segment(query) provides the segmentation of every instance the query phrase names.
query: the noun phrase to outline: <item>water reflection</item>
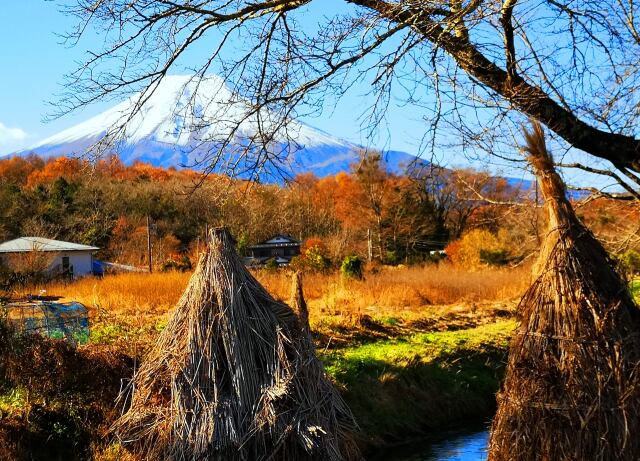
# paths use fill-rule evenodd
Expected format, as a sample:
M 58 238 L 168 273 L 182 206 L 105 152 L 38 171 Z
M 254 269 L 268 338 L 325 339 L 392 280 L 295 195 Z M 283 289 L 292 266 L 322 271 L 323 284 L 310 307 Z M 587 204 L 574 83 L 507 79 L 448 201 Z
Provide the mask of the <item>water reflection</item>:
M 413 444 L 404 448 L 395 450 L 391 453 L 385 453 L 374 459 L 380 461 L 384 460 L 393 461 L 485 461 L 487 457 L 486 449 L 489 435 L 487 430 L 470 433 L 455 433 L 447 434 L 445 438 L 436 440 L 427 440 L 419 444 Z

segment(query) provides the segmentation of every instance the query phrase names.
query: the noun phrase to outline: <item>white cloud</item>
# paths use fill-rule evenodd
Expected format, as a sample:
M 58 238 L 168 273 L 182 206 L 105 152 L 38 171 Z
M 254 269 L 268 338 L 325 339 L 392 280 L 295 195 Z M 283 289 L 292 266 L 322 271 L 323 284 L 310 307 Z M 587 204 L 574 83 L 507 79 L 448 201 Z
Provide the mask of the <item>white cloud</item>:
M 11 128 L 7 126 L 0 122 L 0 147 L 1 151 L 0 154 L 7 153 L 4 151 L 10 150 L 19 146 L 26 140 L 28 136 L 26 132 L 19 128 Z
M 24 140 L 27 136 L 27 133 L 22 130 L 18 128 L 11 128 L 6 126 L 0 122 L 0 145 L 12 142 Z

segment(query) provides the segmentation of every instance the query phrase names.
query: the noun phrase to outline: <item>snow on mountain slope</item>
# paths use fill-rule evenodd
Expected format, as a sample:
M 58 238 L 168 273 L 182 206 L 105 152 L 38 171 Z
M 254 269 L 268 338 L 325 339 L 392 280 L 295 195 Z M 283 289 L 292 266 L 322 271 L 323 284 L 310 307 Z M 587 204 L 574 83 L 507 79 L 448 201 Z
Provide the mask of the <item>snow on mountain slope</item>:
M 210 76 L 198 81 L 190 76 L 166 76 L 140 110 L 128 121 L 119 142 L 112 148 L 126 164 L 139 160 L 165 167 L 188 167 L 203 168 L 207 162 L 207 156 L 216 151 L 238 124 L 233 142 L 241 146 L 259 131 L 257 117 L 248 114 L 250 110 L 247 102 L 232 92 L 220 77 Z M 291 122 L 286 131 L 278 130 L 272 144 L 275 151 L 284 150 L 289 153 L 287 160 L 276 167 L 290 174 L 311 171 L 320 176 L 328 175 L 347 170 L 358 157 L 357 146 L 299 122 Z M 123 124 L 131 113 L 140 95 L 136 95 L 106 111 L 86 121 L 41 141 L 32 147 L 16 154 L 23 155 L 34 153 L 44 157 L 82 155 L 116 126 Z M 398 171 L 416 159 L 410 154 L 392 151 L 384 154 L 391 170 Z M 262 112 L 262 127 L 273 122 L 272 114 Z M 226 152 L 225 161 L 231 163 L 233 159 L 233 145 Z

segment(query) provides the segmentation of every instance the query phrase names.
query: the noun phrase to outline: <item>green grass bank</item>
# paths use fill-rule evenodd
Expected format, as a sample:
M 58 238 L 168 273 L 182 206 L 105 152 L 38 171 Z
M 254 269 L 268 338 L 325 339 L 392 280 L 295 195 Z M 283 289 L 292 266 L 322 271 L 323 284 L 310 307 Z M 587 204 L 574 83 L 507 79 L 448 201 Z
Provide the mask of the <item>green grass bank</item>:
M 503 375 L 509 339 L 516 325 L 512 319 L 464 330 L 420 333 L 321 353 L 327 371 L 341 388 L 361 427 L 367 443 L 375 446 L 395 443 L 455 424 L 462 424 L 490 418 L 495 408 L 495 395 Z

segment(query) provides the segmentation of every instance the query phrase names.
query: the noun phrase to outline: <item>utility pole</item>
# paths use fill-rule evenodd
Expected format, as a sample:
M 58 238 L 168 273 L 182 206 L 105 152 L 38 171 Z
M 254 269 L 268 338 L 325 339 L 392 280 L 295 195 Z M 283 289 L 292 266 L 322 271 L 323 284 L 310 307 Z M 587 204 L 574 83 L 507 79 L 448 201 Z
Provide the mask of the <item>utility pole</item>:
M 151 233 L 151 226 L 150 217 L 151 216 L 147 215 L 147 243 L 148 263 L 149 273 L 152 273 L 153 269 L 152 262 L 152 254 Z

